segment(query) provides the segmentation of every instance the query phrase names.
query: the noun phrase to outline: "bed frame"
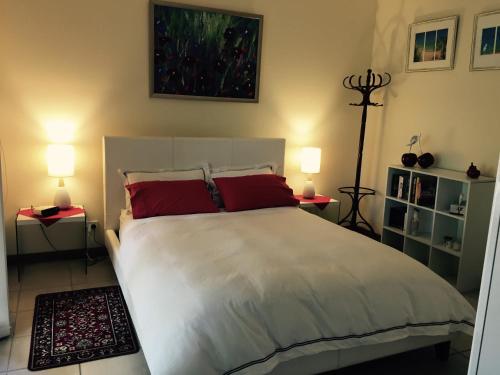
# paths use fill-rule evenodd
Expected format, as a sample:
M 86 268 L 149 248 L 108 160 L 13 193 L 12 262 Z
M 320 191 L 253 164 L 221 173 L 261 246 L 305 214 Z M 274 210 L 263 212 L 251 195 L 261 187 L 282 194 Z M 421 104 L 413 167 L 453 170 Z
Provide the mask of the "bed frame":
M 125 201 L 123 185 L 118 170 L 173 169 L 189 168 L 208 161 L 213 167 L 232 166 L 244 166 L 271 162 L 277 165 L 279 174 L 283 174 L 284 166 L 285 140 L 264 138 L 233 138 L 139 137 L 135 138 L 117 137 L 103 137 L 104 217 L 105 243 L 133 321 L 137 319 L 127 286 L 124 281 L 119 259 L 120 245 L 118 235 L 120 211 L 124 206 Z M 451 336 L 417 336 L 389 343 L 362 346 L 358 348 L 329 351 L 292 360 L 280 364 L 272 371 L 272 375 L 316 374 L 423 347 L 435 345 L 438 358 L 447 359 Z

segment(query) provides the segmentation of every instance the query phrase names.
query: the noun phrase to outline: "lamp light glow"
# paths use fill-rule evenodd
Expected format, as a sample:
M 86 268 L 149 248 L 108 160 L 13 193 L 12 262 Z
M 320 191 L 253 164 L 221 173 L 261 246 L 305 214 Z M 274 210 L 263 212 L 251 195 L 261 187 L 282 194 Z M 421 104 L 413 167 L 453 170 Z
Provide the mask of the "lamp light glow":
M 316 147 L 305 147 L 302 149 L 301 162 L 301 171 L 309 175 L 307 179 L 304 184 L 303 197 L 307 199 L 315 199 L 315 188 L 312 179 L 312 174 L 318 173 L 320 172 L 321 154 L 321 149 Z
M 75 157 L 73 145 L 59 144 L 49 144 L 47 150 L 46 158 L 47 156 L 48 175 L 52 177 L 59 177 L 59 184 L 54 199 L 54 205 L 62 209 L 67 209 L 71 207 L 71 199 L 64 185 L 64 177 L 69 177 L 74 175 L 74 171 Z
M 72 121 L 62 120 L 57 120 L 53 119 L 45 122 L 45 128 L 49 142 L 54 143 L 61 144 L 65 144 L 70 143 L 74 141 L 74 137 L 76 126 Z
M 321 154 L 321 149 L 316 147 L 305 147 L 302 149 L 301 162 L 301 172 L 311 174 L 320 172 Z
M 74 169 L 75 159 L 74 150 L 73 146 L 69 145 L 61 144 L 50 144 L 47 149 L 47 155 L 48 175 L 52 177 L 58 177 L 60 178 L 74 176 Z

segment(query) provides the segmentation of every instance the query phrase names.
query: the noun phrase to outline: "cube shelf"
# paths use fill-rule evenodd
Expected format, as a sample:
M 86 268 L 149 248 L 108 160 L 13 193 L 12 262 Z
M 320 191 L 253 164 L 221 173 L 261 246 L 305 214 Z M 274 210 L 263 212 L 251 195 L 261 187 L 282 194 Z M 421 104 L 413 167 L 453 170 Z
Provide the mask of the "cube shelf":
M 394 165 L 388 167 L 387 183 L 385 200 L 382 242 L 399 250 L 423 264 L 445 279 L 462 292 L 478 289 L 480 284 L 495 182 L 495 178 L 483 177 L 474 180 L 467 177 L 466 173 L 437 168 L 424 169 L 403 167 Z M 418 212 L 418 227 L 413 224 L 414 212 Z
M 397 201 L 393 199 L 388 199 L 385 205 L 384 226 L 401 231 L 403 231 L 405 227 L 405 223 L 406 213 L 408 209 L 406 203 Z
M 404 253 L 417 260 L 425 265 L 429 265 L 430 247 L 426 245 L 419 241 L 416 241 L 410 238 L 407 238 L 404 244 Z
M 382 242 L 387 244 L 392 247 L 398 250 L 403 251 L 404 243 L 404 237 L 402 233 L 398 233 L 388 228 L 384 228 L 382 234 Z
M 412 174 L 411 181 L 411 195 L 410 202 L 418 206 L 425 207 L 430 209 L 434 208 L 436 199 L 437 181 L 438 180 L 436 176 L 416 172 Z
M 408 201 L 409 194 L 410 190 L 410 177 L 411 173 L 408 171 L 396 169 L 390 169 L 389 174 L 387 182 L 386 195 L 393 198 L 398 199 L 402 201 Z
M 408 211 L 406 226 L 406 232 L 407 236 L 413 239 L 430 245 L 432 236 L 433 224 L 433 212 L 416 206 L 410 205 Z M 419 218 L 419 223 L 418 227 L 415 232 L 412 225 L 414 213 L 417 213 Z
M 433 245 L 443 248 L 451 250 L 452 249 L 446 246 L 446 237 L 451 238 L 450 242 L 455 242 L 460 244 L 459 248 L 454 251 L 460 252 L 463 240 L 464 228 L 464 221 L 445 215 L 443 215 L 439 212 L 437 212 L 435 217 L 436 223 L 434 227 Z
M 458 277 L 460 265 L 459 264 L 459 258 L 449 254 L 441 251 L 433 247 L 432 252 L 429 264 L 430 269 L 431 269 L 450 283 L 450 284 L 455 285 L 458 283 L 459 277 Z

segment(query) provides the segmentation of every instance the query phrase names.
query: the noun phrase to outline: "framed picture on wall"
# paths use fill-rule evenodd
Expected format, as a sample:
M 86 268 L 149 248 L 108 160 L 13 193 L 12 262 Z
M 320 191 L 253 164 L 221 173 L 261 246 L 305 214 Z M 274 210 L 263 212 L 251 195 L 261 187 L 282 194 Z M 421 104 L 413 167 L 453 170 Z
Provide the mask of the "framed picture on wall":
M 500 69 L 500 10 L 496 11 L 479 14 L 475 16 L 470 68 L 472 70 L 481 70 Z
M 195 6 L 183 5 L 155 0 L 150 1 L 150 78 L 151 96 L 156 97 L 252 102 L 258 102 L 259 94 L 260 62 L 263 25 L 263 16 Z
M 406 68 L 407 72 L 439 70 L 449 70 L 454 68 L 455 49 L 458 24 L 458 15 L 444 18 L 414 23 L 409 26 L 408 53 Z

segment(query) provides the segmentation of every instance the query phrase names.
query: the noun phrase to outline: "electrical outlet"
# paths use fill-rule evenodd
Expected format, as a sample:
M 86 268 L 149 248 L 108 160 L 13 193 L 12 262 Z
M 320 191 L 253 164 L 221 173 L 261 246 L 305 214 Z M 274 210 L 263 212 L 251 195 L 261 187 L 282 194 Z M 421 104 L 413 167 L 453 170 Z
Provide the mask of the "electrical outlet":
M 92 234 L 92 232 L 96 230 L 98 225 L 98 221 L 96 220 L 88 220 L 87 223 L 87 233 L 88 235 Z
M 98 220 L 87 220 L 87 246 L 90 248 L 101 247 L 100 243 L 95 241 L 96 237 L 96 231 L 99 224 Z

